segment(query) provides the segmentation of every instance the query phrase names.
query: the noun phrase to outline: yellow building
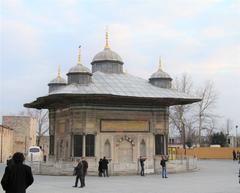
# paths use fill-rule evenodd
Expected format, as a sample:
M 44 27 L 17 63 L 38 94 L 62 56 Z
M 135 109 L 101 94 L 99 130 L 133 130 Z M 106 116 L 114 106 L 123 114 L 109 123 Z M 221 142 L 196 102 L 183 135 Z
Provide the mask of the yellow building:
M 26 154 L 29 147 L 35 145 L 36 145 L 36 133 L 37 123 L 36 119 L 34 119 L 28 116 L 3 116 L 2 121 L 3 119 L 3 125 L 9 127 L 14 130 L 13 148 L 13 152 L 21 152 Z
M 9 156 L 13 154 L 13 150 L 14 130 L 9 127 L 1 125 L 0 126 L 0 161 L 1 163 L 5 162 L 8 158 Z

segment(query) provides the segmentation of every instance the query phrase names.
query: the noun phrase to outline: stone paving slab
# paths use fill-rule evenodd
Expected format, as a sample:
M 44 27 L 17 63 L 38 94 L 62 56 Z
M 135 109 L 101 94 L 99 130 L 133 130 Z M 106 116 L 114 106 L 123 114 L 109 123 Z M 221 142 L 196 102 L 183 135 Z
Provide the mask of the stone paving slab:
M 86 186 L 84 189 L 76 188 L 72 188 L 75 178 L 72 176 L 34 176 L 35 180 L 34 184 L 28 189 L 27 193 L 73 193 L 77 192 L 96 193 L 162 193 L 232 193 L 240 193 L 240 185 L 238 182 L 238 174 L 239 164 L 230 160 L 205 160 L 203 161 L 199 161 L 199 171 L 190 173 L 169 174 L 169 178 L 163 180 L 160 175 L 149 175 L 144 177 L 136 176 L 114 176 L 107 178 L 90 176 L 86 177 Z M 3 169 L 3 164 L 0 168 L 0 173 L 2 177 Z M 1 189 L 0 192 L 4 192 Z

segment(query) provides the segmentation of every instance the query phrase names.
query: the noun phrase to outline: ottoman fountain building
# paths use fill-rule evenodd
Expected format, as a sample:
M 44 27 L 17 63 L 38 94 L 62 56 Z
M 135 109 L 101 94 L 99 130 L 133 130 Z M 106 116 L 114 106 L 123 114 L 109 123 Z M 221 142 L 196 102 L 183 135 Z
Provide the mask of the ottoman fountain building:
M 97 172 L 98 160 L 104 156 L 111 160 L 109 167 L 111 173 L 136 173 L 138 169 L 138 160 L 141 155 L 147 157 L 146 166 L 147 172 L 154 172 L 159 159 L 160 155 L 167 154 L 168 136 L 169 106 L 189 104 L 200 100 L 170 88 L 172 79 L 168 74 L 163 71 L 161 67 L 146 80 L 123 72 L 124 63 L 121 57 L 115 52 L 110 49 L 108 43 L 108 35 L 106 32 L 106 44 L 104 50 L 95 55 L 91 63 L 92 71 L 81 63 L 80 52 L 79 48 L 78 60 L 77 64 L 70 69 L 67 74 L 67 81 L 58 74 L 57 78 L 53 80 L 48 84 L 49 88 L 49 92 L 47 96 L 39 97 L 36 101 L 23 105 L 28 108 L 49 109 L 50 159 L 57 161 L 71 161 L 84 155 L 89 163 L 89 171 Z

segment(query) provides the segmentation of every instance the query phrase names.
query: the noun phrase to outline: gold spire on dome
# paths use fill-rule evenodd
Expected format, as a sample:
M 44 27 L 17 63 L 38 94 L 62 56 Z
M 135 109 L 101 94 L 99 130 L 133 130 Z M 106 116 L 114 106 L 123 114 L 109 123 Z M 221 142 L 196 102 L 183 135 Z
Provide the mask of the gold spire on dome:
M 162 70 L 162 61 L 160 56 L 159 59 L 159 70 Z
M 58 65 L 58 74 L 57 78 L 59 81 L 61 77 L 60 74 L 60 65 Z
M 81 63 L 81 44 L 78 48 L 78 55 L 77 64 L 80 65 Z
M 108 31 L 108 27 L 106 27 L 105 42 L 106 40 L 105 48 L 109 48 L 109 41 L 108 43 L 109 36 Z

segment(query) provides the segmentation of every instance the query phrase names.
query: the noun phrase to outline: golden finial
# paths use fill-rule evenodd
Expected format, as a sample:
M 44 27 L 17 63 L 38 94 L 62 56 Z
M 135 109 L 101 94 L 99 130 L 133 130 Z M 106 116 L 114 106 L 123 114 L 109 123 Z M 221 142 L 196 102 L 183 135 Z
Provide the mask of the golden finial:
M 159 70 L 162 70 L 162 61 L 160 56 L 159 59 Z
M 106 27 L 106 32 L 105 39 L 106 41 L 105 48 L 109 48 L 109 44 L 108 39 L 109 39 L 108 34 L 108 27 Z
M 58 65 L 58 76 L 57 77 L 59 81 L 61 77 L 60 74 L 60 65 Z
M 81 44 L 78 49 L 78 57 L 77 64 L 79 64 L 80 66 L 81 62 Z

